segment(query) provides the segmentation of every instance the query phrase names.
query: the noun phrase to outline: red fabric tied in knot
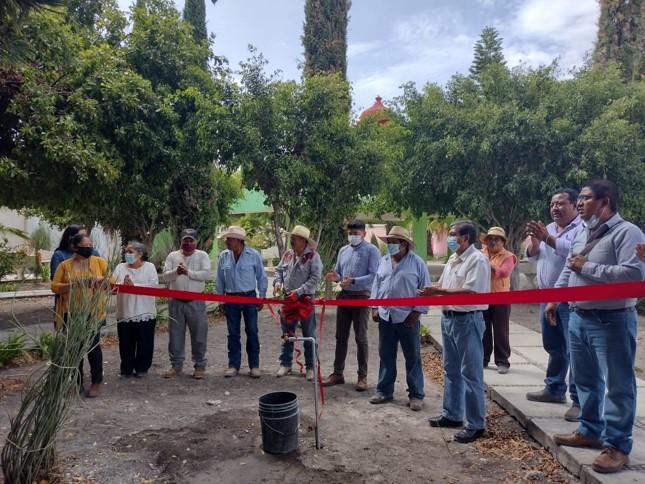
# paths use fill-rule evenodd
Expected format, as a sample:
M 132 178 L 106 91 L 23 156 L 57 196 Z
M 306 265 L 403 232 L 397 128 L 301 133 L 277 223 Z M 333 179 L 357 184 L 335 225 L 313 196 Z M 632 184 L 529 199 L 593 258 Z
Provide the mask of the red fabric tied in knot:
M 298 321 L 305 320 L 310 317 L 314 310 L 313 300 L 308 296 L 303 296 L 299 298 L 295 293 L 292 293 L 284 299 L 284 303 L 281 310 L 282 319 L 286 321 Z

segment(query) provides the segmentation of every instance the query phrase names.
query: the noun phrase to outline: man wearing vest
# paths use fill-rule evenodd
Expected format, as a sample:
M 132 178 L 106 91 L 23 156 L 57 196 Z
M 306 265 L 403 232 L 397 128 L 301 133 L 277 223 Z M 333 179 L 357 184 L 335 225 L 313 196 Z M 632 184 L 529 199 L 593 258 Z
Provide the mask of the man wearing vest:
M 315 250 L 317 244 L 310 236 L 310 231 L 305 226 L 296 225 L 290 235 L 291 249 L 285 252 L 277 268 L 273 285 L 276 296 L 283 291 L 285 298 L 302 299 L 305 295 L 313 298 L 322 274 L 323 264 L 319 255 Z M 316 337 L 316 328 L 315 311 L 312 310 L 309 316 L 300 320 L 288 321 L 282 316 L 281 323 L 283 334 L 294 333 L 296 325 L 300 324 L 304 337 Z M 293 343 L 285 341 L 282 346 L 282 351 L 280 357 L 280 367 L 276 373 L 276 377 L 283 377 L 291 372 L 294 347 Z M 315 363 L 313 357 L 312 342 L 304 342 L 307 381 L 313 380 Z
M 602 301 L 570 301 L 571 313 L 569 327 L 571 362 L 581 408 L 578 429 L 570 434 L 555 434 L 554 439 L 558 445 L 581 447 L 603 448 L 602 453 L 593 461 L 593 470 L 602 473 L 619 472 L 628 463 L 632 445 L 632 428 L 634 423 L 636 406 L 635 356 L 637 327 L 636 298 Z M 590 286 L 643 280 L 645 268 L 636 253 L 637 244 L 645 241 L 642 231 L 634 225 L 622 219 L 618 213 L 618 189 L 614 183 L 606 180 L 592 180 L 582 188 L 578 202 L 578 211 L 583 221 L 583 228 L 572 242 L 567 265 L 556 283 L 556 287 Z M 545 311 L 548 320 L 556 321 L 556 304 L 550 302 Z
M 349 244 L 341 248 L 338 255 L 335 270 L 326 275 L 326 280 L 339 282 L 342 290 L 336 299 L 365 299 L 369 298 L 373 281 L 379 264 L 380 253 L 377 247 L 365 241 L 365 223 L 360 220 L 353 220 L 347 226 Z M 356 391 L 365 391 L 367 387 L 368 351 L 368 331 L 369 307 L 338 306 L 337 310 L 336 329 L 336 347 L 334 365 L 334 371 L 323 384 L 327 386 L 346 383 L 343 375 L 348 346 L 348 341 L 352 324 L 353 324 L 357 347 L 358 375 Z

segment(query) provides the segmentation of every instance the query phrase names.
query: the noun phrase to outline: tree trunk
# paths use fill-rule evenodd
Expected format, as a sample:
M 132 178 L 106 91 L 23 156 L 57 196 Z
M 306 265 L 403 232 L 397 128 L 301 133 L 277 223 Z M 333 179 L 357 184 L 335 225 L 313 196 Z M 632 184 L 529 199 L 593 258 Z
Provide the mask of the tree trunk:
M 285 245 L 282 236 L 281 231 L 282 227 L 279 219 L 280 217 L 280 210 L 281 208 L 279 204 L 274 202 L 272 205 L 273 211 L 272 218 L 274 233 L 276 240 L 276 244 L 279 252 L 279 256 L 281 259 L 285 251 Z

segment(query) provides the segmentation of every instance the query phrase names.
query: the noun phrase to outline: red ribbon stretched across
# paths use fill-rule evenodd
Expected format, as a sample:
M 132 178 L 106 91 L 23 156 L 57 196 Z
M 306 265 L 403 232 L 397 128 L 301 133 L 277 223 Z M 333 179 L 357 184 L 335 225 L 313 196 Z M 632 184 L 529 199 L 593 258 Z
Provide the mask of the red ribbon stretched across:
M 352 306 L 356 307 L 397 306 L 456 306 L 490 304 L 527 304 L 555 302 L 610 300 L 615 299 L 638 298 L 645 298 L 645 281 L 622 283 L 609 283 L 596 285 L 550 289 L 519 290 L 506 292 L 466 294 L 443 296 L 416 297 L 378 299 L 319 299 L 313 300 L 313 304 L 327 306 Z M 250 304 L 284 304 L 281 299 L 223 295 L 138 286 L 113 285 L 113 288 L 120 293 L 127 294 L 229 303 Z

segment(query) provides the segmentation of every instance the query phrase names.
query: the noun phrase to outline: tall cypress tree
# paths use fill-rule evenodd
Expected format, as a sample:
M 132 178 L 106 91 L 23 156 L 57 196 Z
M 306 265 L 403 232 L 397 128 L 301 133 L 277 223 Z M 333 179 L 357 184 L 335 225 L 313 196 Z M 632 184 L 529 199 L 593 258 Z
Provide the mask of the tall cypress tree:
M 207 41 L 208 35 L 206 25 L 206 13 L 205 0 L 186 0 L 183 13 L 185 21 L 189 23 L 193 26 L 193 35 L 196 42 L 202 43 Z
M 488 26 L 483 29 L 479 40 L 475 43 L 474 50 L 474 59 L 470 68 L 471 75 L 477 77 L 488 66 L 492 64 L 498 64 L 505 65 L 505 61 L 503 53 L 502 40 L 498 32 L 494 27 Z
M 343 78 L 346 78 L 347 61 L 346 57 L 347 51 L 347 37 L 348 13 L 351 6 L 351 0 L 306 0 L 305 9 L 305 15 L 304 32 L 302 40 L 305 51 L 305 63 L 304 72 L 306 76 L 317 73 L 332 72 L 342 73 Z
M 598 33 L 593 59 L 595 65 L 605 65 L 612 61 L 618 63 L 625 77 L 630 80 L 645 79 L 645 0 L 600 0 L 600 15 Z

